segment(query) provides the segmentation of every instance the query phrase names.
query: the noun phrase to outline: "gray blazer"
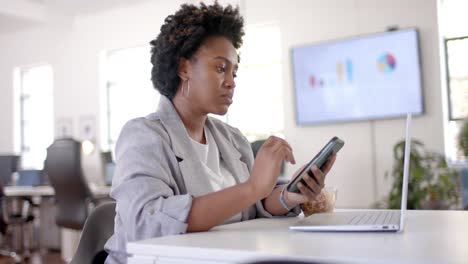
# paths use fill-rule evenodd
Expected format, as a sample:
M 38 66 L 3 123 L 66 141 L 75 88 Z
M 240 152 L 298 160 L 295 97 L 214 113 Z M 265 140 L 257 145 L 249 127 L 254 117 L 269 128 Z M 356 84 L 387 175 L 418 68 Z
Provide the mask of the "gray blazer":
M 133 119 L 124 126 L 119 137 L 115 150 L 116 166 L 110 196 L 117 201 L 114 234 L 105 245 L 105 249 L 109 254 L 106 263 L 126 263 L 127 259 L 126 246 L 127 242 L 168 235 L 185 233 L 187 229 L 186 221 L 190 210 L 193 196 L 200 196 L 214 191 L 211 186 L 208 176 L 205 172 L 183 124 L 171 101 L 164 96 L 161 96 L 158 111 L 144 118 Z M 250 144 L 238 129 L 232 127 L 214 118 L 208 117 L 206 123 L 212 134 L 220 151 L 220 155 L 233 175 L 237 183 L 244 182 L 249 178 L 254 159 Z M 254 205 L 244 209 L 242 213 L 242 221 L 262 217 L 273 217 L 263 207 L 260 200 Z M 295 216 L 301 211 L 298 207 L 287 215 Z

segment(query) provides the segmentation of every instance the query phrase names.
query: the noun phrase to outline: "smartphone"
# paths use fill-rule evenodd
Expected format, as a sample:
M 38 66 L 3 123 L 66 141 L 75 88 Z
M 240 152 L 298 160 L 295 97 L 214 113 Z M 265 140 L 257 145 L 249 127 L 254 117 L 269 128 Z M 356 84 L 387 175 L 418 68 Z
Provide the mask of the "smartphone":
M 315 155 L 315 156 L 298 174 L 287 186 L 287 191 L 291 192 L 300 193 L 299 189 L 297 187 L 297 183 L 301 182 L 306 185 L 302 177 L 306 173 L 310 170 L 313 165 L 317 165 L 318 168 L 322 169 L 322 168 L 333 154 L 338 152 L 344 145 L 344 141 L 335 136 L 321 149 L 319 153 Z M 315 176 L 312 174 L 308 174 L 312 177 Z

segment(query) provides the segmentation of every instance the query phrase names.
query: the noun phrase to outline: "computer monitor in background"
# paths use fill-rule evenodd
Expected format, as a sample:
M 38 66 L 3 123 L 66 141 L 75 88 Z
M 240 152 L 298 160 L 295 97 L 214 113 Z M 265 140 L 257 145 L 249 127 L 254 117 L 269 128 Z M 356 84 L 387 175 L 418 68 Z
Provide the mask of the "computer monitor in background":
M 112 181 L 114 173 L 115 163 L 113 162 L 112 153 L 109 151 L 105 151 L 107 152 L 101 152 L 102 161 L 103 167 L 103 172 L 104 178 L 106 185 L 110 186 L 112 183 Z
M 115 163 L 111 162 L 109 163 L 107 163 L 105 167 L 105 181 L 108 186 L 112 185 L 112 181 L 114 174 L 115 167 Z
M 298 47 L 292 47 L 291 52 L 295 98 L 296 124 L 301 125 L 323 123 L 352 121 L 402 117 L 409 113 L 420 116 L 424 111 L 418 31 L 414 28 L 379 33 L 319 43 L 314 43 Z
M 18 170 L 17 173 L 18 174 L 16 184 L 18 186 L 40 186 L 47 185 L 49 184 L 46 175 L 43 170 L 38 170 L 31 169 L 27 170 Z
M 13 173 L 17 171 L 19 166 L 19 164 L 20 156 L 16 155 L 0 155 L 0 176 L 1 184 L 4 186 L 8 185 L 12 185 L 12 177 Z

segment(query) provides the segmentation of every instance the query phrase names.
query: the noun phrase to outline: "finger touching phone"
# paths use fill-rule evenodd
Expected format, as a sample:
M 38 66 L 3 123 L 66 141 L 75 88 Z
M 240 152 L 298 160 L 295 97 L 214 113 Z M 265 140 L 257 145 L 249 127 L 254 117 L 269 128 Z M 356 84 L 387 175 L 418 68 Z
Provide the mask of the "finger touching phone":
M 313 159 L 305 166 L 287 186 L 287 191 L 296 193 L 300 193 L 299 189 L 297 188 L 297 184 L 302 181 L 305 186 L 305 184 L 303 181 L 302 176 L 310 170 L 313 165 L 315 165 L 319 168 L 322 169 L 331 156 L 339 151 L 344 145 L 344 141 L 335 136 L 321 149 L 319 153 L 317 153 Z

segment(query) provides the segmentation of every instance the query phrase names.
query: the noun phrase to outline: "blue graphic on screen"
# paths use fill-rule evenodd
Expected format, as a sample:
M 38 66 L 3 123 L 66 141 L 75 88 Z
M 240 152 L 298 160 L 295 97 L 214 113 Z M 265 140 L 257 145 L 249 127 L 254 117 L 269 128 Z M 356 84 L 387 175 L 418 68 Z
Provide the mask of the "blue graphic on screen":
M 352 68 L 352 63 L 350 59 L 347 59 L 346 62 L 346 67 L 347 77 L 348 82 L 351 82 L 352 80 L 352 73 L 353 75 Z
M 423 107 L 417 31 L 413 29 L 376 34 L 363 37 L 292 48 L 293 73 L 296 104 L 296 121 L 300 124 L 355 120 L 377 119 L 381 118 L 403 116 L 407 113 L 419 114 L 423 113 Z

